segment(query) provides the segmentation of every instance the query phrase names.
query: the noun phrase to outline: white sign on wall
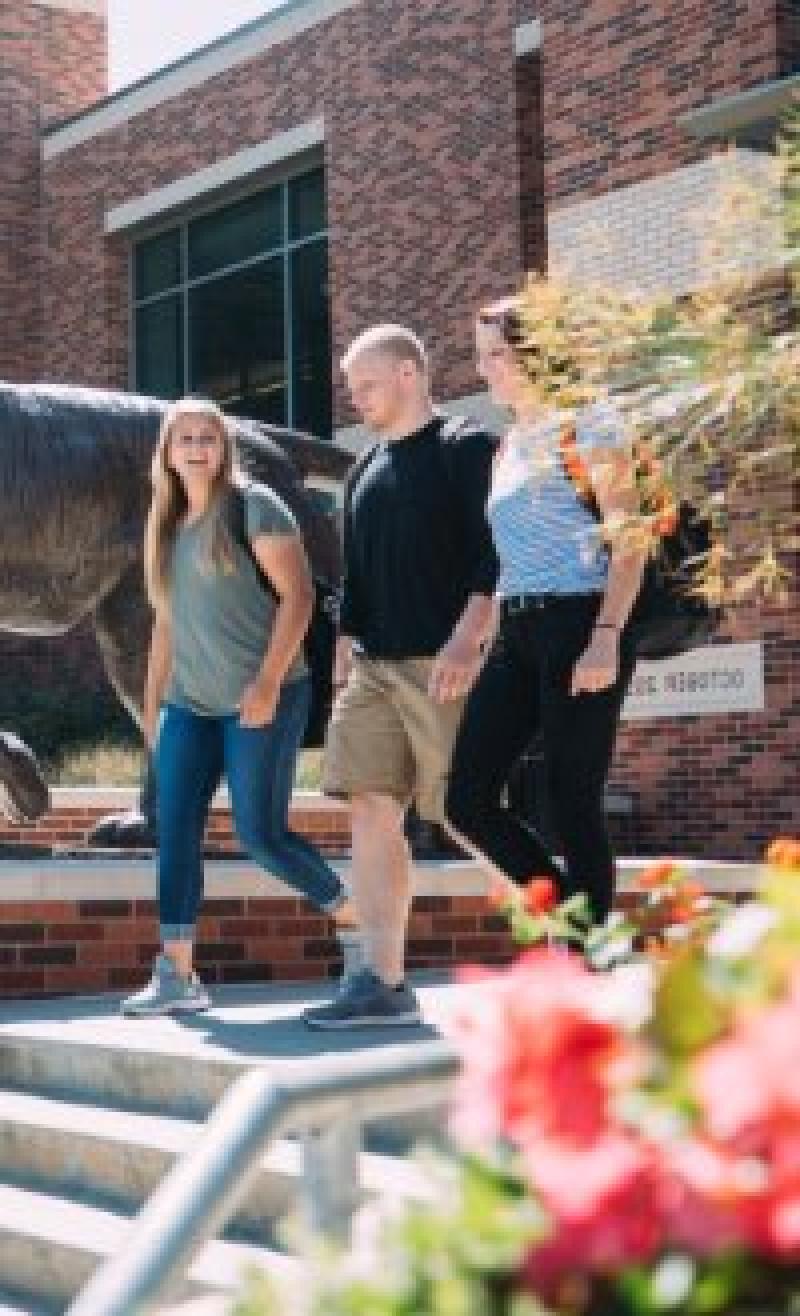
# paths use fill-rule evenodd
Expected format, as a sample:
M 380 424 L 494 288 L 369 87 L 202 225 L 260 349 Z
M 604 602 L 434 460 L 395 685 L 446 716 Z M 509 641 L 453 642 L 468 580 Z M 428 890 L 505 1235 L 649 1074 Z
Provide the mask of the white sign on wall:
M 759 641 L 697 648 L 675 658 L 654 662 L 643 661 L 637 664 L 631 686 L 622 711 L 623 720 L 712 715 L 739 712 L 761 712 L 765 709 L 763 647 Z

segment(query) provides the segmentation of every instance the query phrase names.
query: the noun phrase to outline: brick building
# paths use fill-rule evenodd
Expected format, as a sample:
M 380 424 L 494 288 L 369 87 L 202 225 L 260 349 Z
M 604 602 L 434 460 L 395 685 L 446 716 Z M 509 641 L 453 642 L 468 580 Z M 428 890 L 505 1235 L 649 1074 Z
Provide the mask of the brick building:
M 422 332 L 432 351 L 439 397 L 481 410 L 472 358 L 471 321 L 474 306 L 517 285 L 523 270 L 577 252 L 596 260 L 594 234 L 608 234 L 601 258 L 681 291 L 692 284 L 694 257 L 682 217 L 714 177 L 713 142 L 735 133 L 755 171 L 796 78 L 800 33 L 796 0 L 330 0 L 290 0 L 236 32 L 110 97 L 106 93 L 104 0 L 0 0 L 0 376 L 140 388 L 170 396 L 189 390 L 211 392 L 230 408 L 327 433 L 358 437 L 333 364 L 352 335 L 377 317 L 406 321 Z M 670 675 L 664 698 L 625 725 L 614 780 L 633 799 L 632 843 L 733 856 L 756 853 L 766 835 L 800 826 L 797 780 L 797 609 L 738 615 L 723 638 L 742 646 L 717 655 L 729 678 L 712 676 L 710 664 Z M 738 698 L 702 699 L 726 683 Z

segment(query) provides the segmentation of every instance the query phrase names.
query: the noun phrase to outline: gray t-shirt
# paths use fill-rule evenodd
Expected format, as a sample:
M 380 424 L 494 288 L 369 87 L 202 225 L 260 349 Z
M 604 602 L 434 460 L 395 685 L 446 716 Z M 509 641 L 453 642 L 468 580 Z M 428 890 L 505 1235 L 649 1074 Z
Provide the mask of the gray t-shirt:
M 257 568 L 233 529 L 237 521 L 231 512 L 229 520 L 235 572 L 213 564 L 209 550 L 213 519 L 207 515 L 177 531 L 171 567 L 171 594 L 173 649 L 172 676 L 166 699 L 202 715 L 222 716 L 234 713 L 245 688 L 255 678 L 262 663 L 272 631 L 277 604 L 271 592 L 262 584 Z M 244 532 L 251 543 L 257 536 L 298 534 L 298 523 L 281 499 L 267 487 L 260 485 L 243 490 Z M 297 679 L 307 671 L 301 650 L 287 674 L 286 681 Z

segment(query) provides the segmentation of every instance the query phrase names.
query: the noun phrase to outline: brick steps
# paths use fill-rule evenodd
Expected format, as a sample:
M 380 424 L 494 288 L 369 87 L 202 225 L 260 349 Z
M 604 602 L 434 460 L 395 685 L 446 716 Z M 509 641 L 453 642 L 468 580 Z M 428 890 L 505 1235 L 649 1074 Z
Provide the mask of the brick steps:
M 158 943 L 153 859 L 101 858 L 0 860 L 0 998 L 123 991 L 144 981 Z M 332 922 L 278 881 L 235 859 L 206 863 L 205 897 L 198 926 L 197 961 L 202 976 L 210 985 L 318 981 L 337 976 L 341 969 L 341 953 Z M 446 970 L 463 962 L 502 963 L 513 953 L 505 922 L 487 903 L 485 876 L 474 863 L 464 861 L 418 862 L 414 872 L 415 897 L 409 927 L 408 968 Z M 748 892 L 759 886 L 759 866 L 686 860 L 694 876 L 717 892 Z M 621 861 L 621 900 L 632 874 L 648 860 Z M 346 878 L 347 862 L 337 862 L 336 866 Z

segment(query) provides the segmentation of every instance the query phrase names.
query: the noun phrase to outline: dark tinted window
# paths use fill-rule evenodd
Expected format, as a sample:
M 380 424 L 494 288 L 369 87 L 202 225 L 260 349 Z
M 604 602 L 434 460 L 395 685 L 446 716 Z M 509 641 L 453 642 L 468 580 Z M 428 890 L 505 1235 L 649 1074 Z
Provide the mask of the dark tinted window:
M 136 387 L 139 392 L 167 399 L 174 399 L 183 395 L 184 361 L 182 295 L 175 294 L 138 308 L 136 315 Z
M 228 411 L 279 424 L 287 424 L 287 378 L 285 350 L 283 260 L 279 257 L 203 284 L 189 291 L 190 358 L 189 385 L 190 392 L 214 398 Z
M 324 170 L 320 168 L 294 179 L 289 184 L 289 240 L 296 240 L 323 232 L 326 227 L 326 210 Z
M 283 215 L 282 188 L 276 187 L 191 222 L 188 227 L 189 278 L 192 279 L 252 258 L 281 245 L 283 240 Z
M 327 240 L 323 239 L 295 249 L 291 254 L 292 373 L 293 387 L 293 424 L 298 428 L 307 430 L 319 437 L 330 437 L 332 428 L 331 369 L 331 344 L 328 279 Z
M 177 286 L 181 281 L 180 229 L 176 229 L 140 243 L 136 248 L 135 271 L 135 289 L 137 301 Z

